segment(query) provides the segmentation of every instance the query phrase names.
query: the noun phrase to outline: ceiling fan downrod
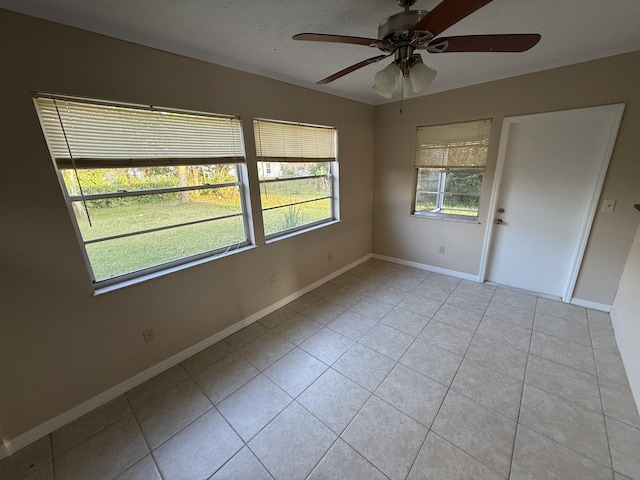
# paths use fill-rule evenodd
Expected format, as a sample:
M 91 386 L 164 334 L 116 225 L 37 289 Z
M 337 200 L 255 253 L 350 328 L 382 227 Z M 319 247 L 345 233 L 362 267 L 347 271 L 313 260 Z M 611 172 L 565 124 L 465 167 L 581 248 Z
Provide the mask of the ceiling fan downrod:
M 417 62 L 417 60 L 414 55 L 415 46 L 410 45 L 407 45 L 399 47 L 395 50 L 395 57 L 394 62 L 399 66 L 403 76 L 408 78 L 411 67 Z
M 406 11 L 410 9 L 410 7 L 414 5 L 415 4 L 417 0 L 397 0 L 397 4 Z

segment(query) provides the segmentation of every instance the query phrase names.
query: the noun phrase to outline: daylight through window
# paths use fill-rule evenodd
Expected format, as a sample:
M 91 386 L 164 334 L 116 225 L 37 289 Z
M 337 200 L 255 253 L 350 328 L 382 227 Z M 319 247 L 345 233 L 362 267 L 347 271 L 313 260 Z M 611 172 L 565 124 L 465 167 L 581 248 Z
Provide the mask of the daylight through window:
M 418 127 L 416 157 L 416 186 L 413 213 L 419 215 L 444 218 L 477 219 L 483 175 L 485 167 L 491 126 L 491 120 L 476 121 L 445 125 Z
M 151 107 L 110 104 L 81 99 L 39 95 L 34 99 L 45 135 L 71 212 L 84 248 L 94 283 L 103 286 L 216 254 L 224 253 L 249 243 L 242 184 L 245 158 L 240 120 L 235 117 L 164 110 Z
M 332 127 L 317 126 L 264 120 L 254 120 L 256 149 L 265 235 L 267 239 L 331 221 L 336 219 L 335 190 L 335 182 L 337 166 L 336 157 L 336 129 Z

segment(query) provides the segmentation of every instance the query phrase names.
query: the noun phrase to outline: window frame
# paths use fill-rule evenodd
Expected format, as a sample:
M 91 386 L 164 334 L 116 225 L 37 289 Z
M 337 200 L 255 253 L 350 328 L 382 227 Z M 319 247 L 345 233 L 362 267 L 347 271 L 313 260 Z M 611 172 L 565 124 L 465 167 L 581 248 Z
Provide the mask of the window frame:
M 141 281 L 214 259 L 222 255 L 242 250 L 253 245 L 253 234 L 250 219 L 250 205 L 247 179 L 246 158 L 241 118 L 234 116 L 133 104 L 121 102 L 97 100 L 79 97 L 33 92 L 33 100 L 51 156 L 52 161 L 82 253 L 88 273 L 96 294 L 112 290 L 122 286 Z M 236 153 L 229 157 L 203 157 L 165 158 L 153 157 L 120 159 L 116 158 L 102 159 L 84 159 L 74 160 L 71 148 L 67 142 L 69 157 L 56 156 L 43 119 L 44 115 L 38 103 L 38 99 L 55 100 L 66 102 L 81 103 L 101 107 L 119 107 L 153 112 L 231 120 L 240 134 L 234 137 L 240 144 L 233 147 L 242 152 L 241 158 Z M 81 202 L 86 207 L 86 201 L 172 194 L 202 190 L 211 190 L 234 187 L 238 195 L 238 213 L 234 213 L 185 222 L 180 222 L 93 239 L 85 240 L 78 222 L 74 208 L 74 202 Z M 91 244 L 195 225 L 218 221 L 239 216 L 242 220 L 243 241 L 215 248 L 191 255 L 187 254 L 179 258 L 98 280 L 86 246 Z M 180 166 L 233 166 L 235 173 L 235 181 L 216 183 L 203 183 L 144 189 L 128 190 L 117 190 L 100 193 L 84 193 L 81 187 L 78 194 L 71 194 L 62 172 L 68 169 L 79 183 L 78 170 L 89 170 L 166 167 L 178 167 Z M 58 116 L 61 126 L 63 120 Z
M 261 194 L 261 210 L 265 239 L 267 243 L 311 230 L 321 226 L 328 225 L 339 221 L 338 178 L 337 136 L 337 127 L 259 118 L 255 118 L 253 122 L 256 150 L 259 190 Z M 326 155 L 326 151 L 321 148 L 323 154 L 316 157 L 311 156 L 295 146 L 285 153 L 284 148 L 276 153 L 272 150 L 268 156 L 264 154 L 270 147 L 262 148 L 260 125 L 267 125 L 273 126 L 278 125 L 284 129 L 283 135 L 287 135 L 295 129 L 320 129 L 324 132 L 331 132 L 331 156 Z M 266 207 L 262 204 L 262 188 L 271 183 L 293 182 L 303 180 L 320 179 L 324 177 L 330 193 L 324 196 L 302 201 L 285 203 L 276 206 Z M 328 217 L 289 228 L 282 229 L 272 233 L 266 233 L 265 212 L 285 207 L 293 207 L 322 200 L 329 200 L 330 212 Z M 264 178 L 264 172 L 261 171 L 261 166 L 268 174 L 273 174 L 273 167 L 274 163 L 314 164 L 325 163 L 329 166 L 327 173 L 295 176 L 285 176 L 269 178 Z M 283 142 L 287 139 L 283 138 Z
M 477 222 L 479 214 L 480 197 L 482 188 L 482 182 L 478 194 L 472 193 L 464 193 L 456 192 L 452 194 L 444 191 L 447 173 L 472 173 L 481 174 L 483 183 L 484 177 L 485 167 L 473 167 L 462 169 L 441 169 L 425 167 L 416 167 L 413 204 L 412 215 L 470 222 Z M 479 197 L 477 215 L 454 214 L 445 212 L 435 211 L 442 208 L 443 199 L 447 195 L 462 195 L 475 196 Z M 437 191 L 418 191 L 418 183 L 420 174 L 420 170 L 429 170 L 439 173 L 438 186 Z M 416 209 L 418 197 L 420 193 L 436 194 L 436 208 L 432 211 L 420 211 Z
M 414 169 L 411 210 L 410 214 L 415 217 L 457 221 L 468 223 L 479 223 L 480 207 L 482 200 L 482 188 L 485 180 L 486 162 L 492 126 L 492 118 L 478 120 L 417 127 L 416 158 Z M 445 190 L 446 173 L 480 173 L 482 178 L 480 186 L 477 192 L 454 193 L 453 195 L 469 195 L 478 197 L 478 206 L 476 215 L 469 215 L 436 211 L 423 211 L 417 210 L 417 202 L 420 193 L 430 193 L 436 195 L 436 205 L 441 205 L 443 199 L 447 194 Z M 430 164 L 421 158 L 421 133 L 423 141 L 429 133 L 427 129 L 433 129 L 434 136 L 438 138 L 438 130 L 442 132 L 448 129 L 453 130 L 458 128 L 462 129 L 460 137 L 447 138 L 448 134 L 444 134 L 440 140 L 433 142 L 434 150 L 445 150 L 439 160 Z M 454 144 L 465 142 L 476 145 L 477 149 L 472 152 L 471 158 L 466 158 L 458 164 L 448 165 L 448 150 L 462 147 Z M 439 173 L 437 192 L 425 191 L 418 191 L 421 170 Z M 477 134 L 464 133 L 465 127 L 473 128 L 476 125 L 478 130 Z M 478 161 L 478 153 L 483 151 L 482 162 Z M 428 149 L 429 145 L 422 145 Z

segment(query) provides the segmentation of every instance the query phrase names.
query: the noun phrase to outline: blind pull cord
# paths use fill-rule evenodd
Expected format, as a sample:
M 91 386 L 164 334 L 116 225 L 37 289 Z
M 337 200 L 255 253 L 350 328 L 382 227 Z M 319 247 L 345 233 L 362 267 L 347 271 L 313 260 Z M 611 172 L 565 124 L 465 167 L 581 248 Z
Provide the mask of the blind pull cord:
M 263 155 L 263 146 L 262 148 L 263 142 L 261 132 L 261 127 L 259 123 L 257 126 L 257 134 L 260 140 L 260 148 L 259 157 L 258 157 L 261 161 L 261 165 L 263 180 L 266 179 L 265 159 Z M 263 186 L 264 194 L 265 198 L 268 198 L 267 187 L 266 182 L 262 182 Z
M 92 223 L 81 183 L 79 177 L 76 166 L 75 161 L 70 148 L 69 141 L 68 141 L 64 125 L 62 121 L 57 102 L 54 98 L 54 103 L 56 110 L 56 112 L 62 131 L 70 158 L 74 172 L 74 173 L 80 192 L 84 209 L 87 216 L 88 222 L 90 227 L 92 227 Z

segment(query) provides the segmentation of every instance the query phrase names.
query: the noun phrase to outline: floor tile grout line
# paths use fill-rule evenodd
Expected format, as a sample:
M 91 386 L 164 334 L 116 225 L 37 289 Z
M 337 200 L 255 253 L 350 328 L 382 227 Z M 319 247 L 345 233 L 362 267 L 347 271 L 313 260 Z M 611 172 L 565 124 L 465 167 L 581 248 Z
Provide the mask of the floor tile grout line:
M 412 417 L 408 414 L 401 410 L 384 399 L 375 394 L 375 391 L 374 391 L 360 409 L 340 435 L 340 438 L 352 448 L 356 451 L 358 451 L 355 447 L 348 443 L 346 439 L 342 438 L 342 435 L 355 420 L 355 419 L 360 412 L 366 405 L 370 401 L 372 397 L 374 397 L 400 413 L 406 416 L 415 422 L 420 426 L 426 429 L 425 437 L 422 441 L 414 459 L 409 467 L 407 471 L 407 476 L 408 476 L 414 463 L 418 456 L 426 438 L 431 430 L 431 428 L 427 427 L 417 420 Z M 358 452 L 364 458 L 371 463 L 364 455 Z M 376 468 L 381 471 L 377 466 Z M 380 385 L 384 382 L 383 380 Z M 444 396 L 443 399 L 444 402 Z
M 537 353 L 529 353 L 533 356 L 546 361 L 551 362 L 564 367 L 569 368 L 577 372 L 588 375 L 593 377 L 597 377 L 597 373 L 595 374 L 590 371 L 583 370 L 573 365 L 568 365 L 557 360 L 556 359 L 545 356 L 541 353 L 535 352 Z M 582 347 L 588 348 L 586 345 Z M 595 370 L 595 363 L 594 368 Z M 572 342 L 567 342 L 570 343 Z
M 578 451 L 571 447 L 562 443 L 546 434 L 520 422 L 520 420 L 518 417 L 518 429 L 520 425 L 525 428 L 527 428 L 549 440 L 560 445 L 576 454 L 602 466 L 612 471 L 613 473 L 613 464 L 610 466 L 604 464 L 599 461 L 592 458 L 583 453 Z M 576 404 L 557 395 L 550 392 L 546 392 L 546 390 L 540 389 L 553 396 L 572 404 Z M 534 385 L 529 384 L 524 381 L 524 385 L 532 386 L 534 388 L 539 388 Z M 524 388 L 523 393 L 521 401 L 521 408 L 524 398 Z M 526 370 L 525 372 L 525 381 L 526 379 Z M 528 365 L 528 358 L 527 360 L 527 367 Z M 592 411 L 594 410 L 586 409 L 588 410 Z M 598 411 L 593 413 L 599 413 Z
M 437 435 L 440 436 L 432 428 L 436 421 L 444 403 L 451 390 L 451 386 L 452 386 L 464 360 L 474 338 L 475 338 L 475 331 L 471 341 L 467 347 L 464 354 L 462 355 L 462 359 L 456 370 L 456 371 L 452 377 L 451 381 L 448 386 L 446 386 L 447 390 L 437 410 L 430 427 L 429 428 L 425 437 L 419 449 L 418 448 L 418 453 L 414 459 L 409 469 L 409 474 L 413 468 L 422 449 L 430 432 L 432 432 Z M 464 450 L 457 445 L 454 444 L 448 440 L 446 438 L 442 437 L 443 438 L 457 448 L 476 460 L 494 472 L 497 473 L 493 468 L 488 465 L 487 465 L 482 461 Z M 444 305 L 446 301 L 446 299 L 445 298 L 445 301 L 441 304 Z M 454 390 L 454 392 L 458 394 L 459 393 Z M 434 318 L 437 313 L 437 311 L 435 315 L 434 313 Z M 448 296 L 447 299 L 449 298 Z M 476 330 L 477 332 L 477 327 Z
M 616 418 L 610 415 L 604 414 L 604 417 L 608 419 L 613 420 L 626 426 L 635 430 L 638 430 L 640 434 L 640 426 L 638 426 L 628 423 L 627 421 Z
M 240 439 L 243 445 L 217 469 L 207 478 L 210 479 L 218 473 L 225 466 L 232 461 L 234 457 L 240 453 L 244 448 L 247 448 L 258 462 L 262 465 L 265 470 L 271 475 L 271 473 L 258 456 L 249 446 L 249 442 L 254 438 L 283 411 L 291 404 L 291 402 L 279 413 L 269 422 L 257 433 L 248 441 L 245 441 L 240 435 L 233 427 L 220 411 L 220 414 Z
M 586 345 L 582 343 L 574 341 L 569 339 L 543 330 L 537 329 L 536 330 L 535 325 L 533 329 L 532 327 L 532 333 L 541 333 L 569 343 L 570 344 L 581 345 L 579 346 L 586 347 L 591 347 L 593 351 L 593 346 L 591 345 Z M 594 365 L 595 363 L 595 355 L 594 357 Z
M 212 410 L 214 409 L 226 420 L 226 418 L 218 411 L 216 407 L 212 403 L 212 407 L 208 409 L 199 415 L 187 424 L 171 435 L 165 440 L 156 447 L 152 449 L 147 443 L 149 450 L 149 454 L 152 455 L 155 451 L 159 449 L 172 439 L 177 435 L 197 421 Z M 142 435 L 146 443 L 146 438 L 143 433 Z M 155 456 L 154 461 L 155 463 Z
M 223 420 L 227 424 L 243 443 L 243 446 L 248 446 L 248 444 L 230 423 L 228 420 L 216 406 L 216 405 L 206 393 L 200 384 L 195 380 L 194 376 L 187 371 L 188 376 L 190 377 L 162 394 L 166 393 L 176 388 L 189 380 L 192 380 L 200 391 L 207 399 L 211 404 L 211 408 L 209 408 L 186 425 L 181 428 L 152 450 L 143 433 L 134 410 L 131 409 L 140 430 L 149 450 L 149 452 L 160 475 L 164 480 L 164 477 L 157 463 L 153 452 L 160 448 L 180 433 L 212 410 L 216 410 Z M 259 373 L 240 386 L 235 390 L 225 397 L 225 399 L 262 373 L 260 370 Z M 243 447 L 242 447 L 229 458 L 225 464 L 233 458 Z M 215 362 L 210 366 L 214 365 L 227 356 L 231 354 L 230 352 L 229 354 Z M 220 466 L 217 470 L 212 473 L 209 478 L 215 474 L 223 466 Z M 160 395 L 150 402 L 144 405 L 149 404 L 160 396 Z M 234 352 L 236 351 L 233 346 L 232 348 Z M 222 398 L 219 403 L 224 400 Z
M 340 434 L 338 434 L 334 431 L 313 413 L 300 403 L 296 401 L 296 403 L 337 437 L 334 440 L 326 451 L 317 461 L 313 466 L 306 478 L 308 478 L 327 455 L 336 443 L 340 440 L 342 441 L 351 448 L 366 461 L 379 471 L 380 471 L 373 463 L 359 452 L 342 438 L 342 433 L 344 433 L 360 411 L 373 395 L 371 392 L 370 395 L 350 421 L 342 430 Z
M 368 462 L 372 464 L 378 471 L 380 471 L 377 467 L 370 462 L 370 460 L 365 457 L 357 450 L 345 440 L 342 436 L 348 429 L 349 427 L 355 420 L 362 410 L 367 404 L 371 399 L 374 396 L 384 402 L 391 406 L 393 408 L 406 415 L 414 421 L 415 421 L 420 425 L 424 426 L 419 422 L 408 415 L 387 402 L 376 395 L 375 396 L 375 392 L 379 386 L 383 384 L 390 374 L 399 363 L 401 359 L 395 360 L 390 358 L 383 354 L 372 349 L 373 350 L 391 360 L 394 361 L 394 364 L 389 371 L 385 376 L 372 391 L 370 391 L 361 385 L 359 386 L 363 388 L 368 392 L 369 392 L 369 395 L 367 399 L 353 416 L 349 422 L 344 428 L 337 438 L 341 439 L 343 441 L 352 448 Z M 359 344 L 364 346 L 368 348 L 366 345 L 360 344 L 359 340 L 356 340 L 355 343 L 338 359 L 334 362 L 334 364 L 336 363 L 345 355 L 355 346 L 355 344 Z M 365 333 L 360 339 L 364 337 L 368 331 L 369 331 L 376 325 L 380 323 L 382 319 L 381 319 L 377 321 L 375 325 L 374 325 L 369 329 Z M 413 340 L 407 349 L 405 349 L 405 353 L 414 344 L 417 339 L 417 337 L 413 339 Z M 422 443 L 419 449 L 418 448 L 418 452 L 416 455 L 416 459 L 422 447 Z M 425 427 L 427 431 L 427 435 L 425 435 L 425 439 L 428 434 L 430 430 L 431 429 Z M 414 460 L 409 468 L 408 473 L 411 469 L 413 465 L 413 462 L 415 462 L 415 457 Z M 338 373 L 344 376 L 345 375 L 341 374 L 339 371 L 335 371 Z M 333 370 L 333 366 L 329 367 Z M 348 379 L 352 382 L 354 380 Z M 310 411 L 309 413 L 313 415 Z M 314 418 L 316 418 L 315 415 Z M 349 377 L 344 377 L 347 378 Z M 443 399 L 444 401 L 444 396 Z M 424 444 L 424 439 L 423 442 Z M 335 440 L 334 443 L 335 445 Z
M 531 345 L 533 338 L 533 330 L 535 326 L 535 314 L 537 309 L 538 299 L 540 297 L 536 297 L 536 300 L 534 310 L 534 317 L 530 336 L 525 365 L 524 374 L 522 382 L 522 390 L 520 396 L 520 400 L 518 408 L 518 412 L 516 422 L 516 431 L 514 432 L 514 436 L 508 475 L 508 479 L 511 475 L 513 467 L 513 463 L 515 456 L 515 451 L 518 435 L 519 426 L 521 425 L 520 420 L 521 413 L 524 400 L 524 392 L 525 388 L 529 362 L 529 357 L 531 349 Z
M 272 418 L 264 425 L 253 435 L 246 441 L 237 430 L 232 426 L 230 421 L 226 418 L 222 412 L 218 411 L 221 416 L 242 442 L 243 446 L 228 459 L 226 463 L 229 461 L 246 446 L 271 475 L 271 473 L 268 469 L 259 458 L 257 454 L 251 448 L 249 444 L 255 438 L 263 431 L 285 411 L 296 400 L 289 396 L 291 401 L 290 401 Z M 212 476 L 223 467 L 221 465 L 216 471 L 211 474 Z
M 354 383 L 364 390 L 369 394 L 367 398 L 352 417 L 339 434 L 332 430 L 330 426 L 326 424 L 323 420 L 317 417 L 314 413 L 307 409 L 304 405 L 299 402 L 296 402 L 307 411 L 332 432 L 338 436 L 338 438 L 342 438 L 342 435 L 348 428 L 357 416 L 374 394 L 345 375 L 338 371 L 330 367 L 332 371 L 342 376 L 346 379 Z M 343 438 L 343 441 L 347 442 Z
M 263 370 L 258 370 L 259 373 L 240 386 L 235 390 L 219 401 L 218 403 L 222 402 L 223 400 L 227 398 L 245 385 L 250 381 L 262 374 L 263 375 L 272 382 L 281 390 L 291 398 L 291 401 L 287 403 L 287 405 L 270 420 L 257 432 L 247 441 L 244 440 L 236 430 L 230 423 L 228 419 L 218 409 L 218 411 L 225 421 L 236 434 L 240 439 L 243 443 L 243 446 L 222 465 L 218 469 L 212 473 L 210 478 L 212 477 L 219 471 L 228 463 L 245 447 L 249 450 L 252 454 L 265 469 L 268 473 L 272 474 L 252 449 L 249 445 L 250 441 L 256 437 L 266 428 L 278 417 L 292 404 L 295 402 L 297 404 L 306 411 L 308 411 L 303 405 L 297 402 L 297 398 L 299 398 L 314 382 L 307 386 L 300 394 L 295 397 L 293 397 L 285 391 L 265 374 L 264 373 L 268 368 L 289 353 L 297 348 L 301 351 L 311 356 L 322 363 L 328 367 L 324 371 L 318 378 L 326 373 L 332 366 L 328 365 L 321 360 L 302 349 L 297 345 L 294 344 L 294 348 L 290 350 L 282 356 L 276 360 L 270 365 Z M 327 428 L 334 433 L 332 430 L 313 414 L 314 413 L 308 412 L 315 418 L 319 421 Z M 211 365 L 214 365 L 223 359 L 219 359 Z M 265 326 L 269 331 L 273 331 L 273 329 Z M 213 405 L 213 407 L 217 409 L 214 403 L 209 399 Z M 318 462 L 324 458 L 324 454 Z M 245 358 L 250 364 L 252 363 L 249 360 Z M 272 332 L 278 335 L 280 335 L 276 332 Z M 297 315 L 301 312 L 296 312 Z M 251 364 L 256 368 L 256 365 Z M 203 392 L 205 395 L 206 397 L 206 392 Z M 292 318 L 295 314 L 294 315 L 288 318 Z M 235 348 L 234 351 L 238 351 Z M 285 319 L 285 321 L 289 319 Z M 315 468 L 315 464 L 313 468 Z M 336 437 L 339 438 L 339 436 Z M 284 322 L 279 322 L 282 323 Z M 208 368 L 210 367 L 205 367 Z M 326 456 L 326 451 L 325 454 Z
M 607 442 L 609 457 L 611 463 L 611 467 L 615 472 L 615 466 L 613 460 L 613 455 L 611 447 L 611 443 L 609 435 L 609 428 L 606 421 L 606 412 L 604 406 L 604 402 L 602 396 L 602 391 L 599 372 L 598 370 L 595 351 L 595 347 L 593 344 L 593 338 L 591 332 L 591 327 L 588 321 L 588 314 L 587 317 L 587 323 L 589 331 L 589 335 L 591 342 L 591 346 L 593 354 L 595 367 L 596 367 L 596 378 L 601 407 L 602 407 L 602 420 L 604 425 L 605 435 Z
M 82 441 L 68 448 L 58 455 L 54 455 L 53 450 L 53 432 L 47 435 L 50 443 L 51 461 L 54 477 L 56 476 L 56 465 L 59 464 L 59 459 L 84 443 L 96 437 L 109 428 L 118 423 L 131 416 L 135 422 L 140 432 L 142 438 L 147 446 L 148 452 L 145 456 L 151 454 L 151 449 L 143 433 L 134 410 L 131 405 L 129 400 L 124 393 L 123 396 L 129 406 L 129 411 L 126 415 L 103 427 L 82 440 Z M 126 470 L 140 461 L 144 456 L 132 465 L 128 466 Z M 30 471 L 29 475 L 49 464 L 47 464 L 31 473 Z M 117 474 L 121 475 L 124 471 Z M 159 394 L 154 400 L 160 396 Z M 97 407 L 93 411 L 101 407 Z
M 336 438 L 330 447 L 314 466 L 309 475 L 314 471 L 317 466 L 324 458 L 339 439 L 341 440 L 356 452 L 377 470 L 381 470 L 345 440 L 342 436 L 348 429 L 349 427 L 355 420 L 362 410 L 374 395 L 375 390 L 383 383 L 394 368 L 398 364 L 399 360 L 395 360 L 391 359 L 385 355 L 372 349 L 373 351 L 386 357 L 395 362 L 389 371 L 378 385 L 371 391 L 356 382 L 333 368 L 333 366 L 342 358 L 357 344 L 359 344 L 367 348 L 371 348 L 359 343 L 359 340 L 375 326 L 380 323 L 379 319 L 375 324 L 370 327 L 358 340 L 354 340 L 354 344 L 349 347 L 329 368 L 347 379 L 355 383 L 369 393 L 369 395 L 360 408 L 356 412 L 346 426 L 342 429 L 341 433 L 336 435 Z M 313 412 L 308 411 L 304 406 L 295 400 L 297 403 L 333 433 L 335 434 L 331 428 L 313 414 Z M 311 385 L 306 388 L 310 388 Z
M 234 430 L 236 433 L 245 444 L 245 446 L 251 450 L 254 455 L 260 461 L 261 465 L 262 463 L 257 456 L 253 451 L 249 445 L 250 442 L 255 438 L 284 412 L 288 408 L 294 403 L 298 405 L 310 414 L 324 426 L 330 431 L 335 434 L 332 429 L 313 414 L 313 413 L 309 411 L 299 402 L 297 400 L 307 389 L 311 387 L 315 381 L 309 385 L 299 394 L 295 397 L 293 397 L 274 382 L 269 377 L 265 375 L 266 378 L 271 381 L 281 390 L 288 396 L 290 397 L 291 401 L 270 420 L 256 433 L 247 441 L 244 440 L 239 434 L 239 433 Z M 332 369 L 332 366 L 328 366 L 320 376 L 316 378 L 316 380 L 323 375 L 330 369 Z M 320 359 L 316 359 L 325 365 L 327 364 L 323 362 Z M 229 423 L 225 416 L 220 412 L 227 422 Z M 269 471 L 264 464 L 263 465 L 267 471 Z M 263 371 L 259 373 L 264 375 Z M 342 374 L 336 371 L 336 373 Z M 232 429 L 234 427 L 230 425 Z M 320 459 L 324 458 L 324 454 L 322 458 Z M 339 438 L 339 435 L 336 436 Z M 297 346 L 294 348 L 298 348 Z M 305 351 L 301 349 L 303 352 Z M 326 456 L 326 451 L 325 454 Z
M 135 413 L 125 393 L 108 402 L 86 413 L 88 414 L 104 406 L 120 397 L 124 397 L 129 407 L 129 412 L 123 416 L 96 431 L 78 443 L 76 443 L 69 447 L 61 453 L 57 455 L 54 454 L 53 441 L 53 437 L 54 433 L 71 424 L 72 422 L 61 427 L 55 431 L 47 435 L 50 440 L 51 464 L 57 457 L 58 459 L 83 443 L 96 436 L 108 428 L 121 421 L 128 416 Z M 77 420 L 83 417 L 79 417 Z
M 150 445 L 145 435 L 135 411 L 131 406 L 128 398 L 125 397 L 129 403 L 131 412 L 135 421 L 139 431 L 147 447 L 148 451 L 147 455 L 149 455 L 153 461 L 157 471 L 160 473 L 161 478 L 163 478 L 159 466 L 158 466 L 154 456 L 152 454 L 153 450 Z M 118 476 L 122 474 L 123 472 L 119 472 Z M 126 471 L 129 468 L 131 468 L 131 466 L 124 470 Z M 169 438 L 173 438 L 172 434 Z M 139 459 L 137 463 L 143 459 Z M 150 401 L 147 405 L 151 403 Z
M 547 389 L 542 387 L 526 381 L 526 376 L 523 384 L 529 386 L 544 392 L 551 396 L 589 411 L 600 415 L 604 415 L 604 411 L 598 411 L 584 405 L 578 403 L 572 400 L 560 395 L 556 392 L 550 391 Z M 579 373 L 593 377 L 593 379 L 597 381 L 597 377 L 589 373 L 576 369 L 575 368 L 535 354 L 529 353 L 528 357 L 535 357 L 555 364 L 572 370 Z M 528 359 L 527 361 L 527 367 L 528 365 Z M 599 389 L 599 382 L 598 387 Z
M 262 373 L 262 372 L 247 360 L 243 356 L 242 358 L 254 368 L 259 372 L 254 375 L 248 379 L 232 391 L 216 402 L 215 403 L 203 389 L 205 395 L 209 400 L 215 406 L 225 400 L 230 396 Z M 202 389 L 202 387 L 196 380 L 196 384 Z
M 566 445 L 542 432 L 541 432 L 530 426 L 522 423 L 518 423 L 518 426 L 521 426 L 530 430 L 552 442 L 557 444 L 569 450 L 575 454 L 580 456 L 606 469 L 613 471 L 614 469 L 610 466 L 603 463 L 590 457 L 585 454 L 578 451 L 569 446 Z
M 499 412 L 495 412 L 493 409 L 486 406 L 474 399 L 452 388 L 456 377 L 461 367 L 465 360 L 469 360 L 470 363 L 477 364 L 472 360 L 467 358 L 467 354 L 478 332 L 480 326 L 481 320 L 475 330 L 473 336 L 462 357 L 463 359 L 458 368 L 454 376 L 445 396 L 452 390 L 456 393 L 478 404 L 495 414 L 497 414 L 513 422 L 514 420 L 506 416 Z M 470 456 L 492 471 L 501 476 L 503 475 L 498 472 L 492 467 L 459 446 L 451 442 L 444 437 L 440 437 L 442 438 Z M 491 368 L 479 365 L 485 368 L 497 373 L 519 381 L 524 384 L 524 382 Z M 509 478 L 510 474 L 512 458 L 509 464 L 509 475 L 505 478 Z M 490 300 L 492 300 L 498 290 L 496 289 L 492 295 Z M 489 306 L 485 307 L 485 313 L 481 314 L 483 319 Z M 503 342 L 498 342 L 504 345 L 510 346 Z M 444 398 L 440 407 L 441 408 L 444 403 Z M 433 433 L 440 436 L 435 430 Z M 514 434 L 514 443 L 515 441 L 515 432 Z M 516 424 L 516 431 L 517 429 L 517 421 Z M 438 411 L 439 414 L 440 409 Z M 512 454 L 513 456 L 513 449 Z

